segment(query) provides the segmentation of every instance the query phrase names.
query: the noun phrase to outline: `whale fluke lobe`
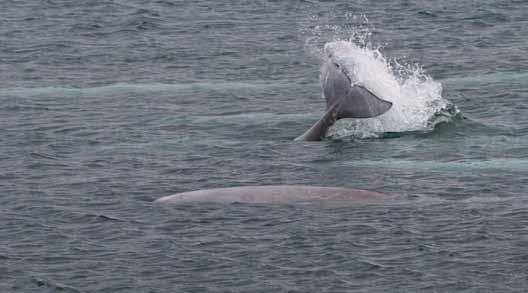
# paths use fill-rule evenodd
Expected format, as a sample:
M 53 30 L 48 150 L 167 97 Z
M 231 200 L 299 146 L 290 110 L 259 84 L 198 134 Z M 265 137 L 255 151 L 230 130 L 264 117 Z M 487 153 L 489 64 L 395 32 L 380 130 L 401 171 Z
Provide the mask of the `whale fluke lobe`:
M 338 119 L 347 118 L 369 118 L 379 116 L 386 112 L 392 107 L 392 103 L 384 100 L 375 95 L 363 86 L 356 85 L 351 87 L 350 91 L 347 96 L 339 100 Z
M 193 202 L 232 203 L 270 203 L 270 204 L 319 201 L 344 201 L 357 200 L 380 199 L 385 198 L 388 196 L 381 193 L 363 190 L 334 187 L 323 187 L 296 185 L 272 185 L 268 186 L 251 186 L 209 189 L 186 192 L 160 198 L 154 201 L 160 203 L 168 203 L 179 204 Z
M 323 65 L 321 79 L 323 95 L 326 100 L 327 106 L 327 110 L 320 120 L 302 135 L 294 140 L 316 141 L 324 138 L 328 129 L 339 119 L 348 118 L 371 118 L 381 115 L 386 112 L 392 107 L 392 103 L 380 98 L 363 86 L 354 84 L 349 72 L 333 58 L 333 54 L 329 54 L 328 57 Z

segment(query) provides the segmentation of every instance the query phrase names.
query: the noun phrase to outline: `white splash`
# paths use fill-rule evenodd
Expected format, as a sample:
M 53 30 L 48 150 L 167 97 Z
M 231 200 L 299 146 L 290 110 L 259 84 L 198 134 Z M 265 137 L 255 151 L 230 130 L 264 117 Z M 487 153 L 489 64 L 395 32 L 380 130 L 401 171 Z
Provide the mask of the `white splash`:
M 367 119 L 345 119 L 338 121 L 335 126 L 331 128 L 328 134 L 329 138 L 357 137 L 362 138 L 379 136 L 384 133 L 391 132 L 425 131 L 433 129 L 438 122 L 436 116 L 454 116 L 458 110 L 447 100 L 442 97 L 442 85 L 423 72 L 420 67 L 403 66 L 398 63 L 390 64 L 379 49 L 366 46 L 359 46 L 350 41 L 335 41 L 325 44 L 324 51 L 327 57 L 330 53 L 333 59 L 346 68 L 353 83 L 364 86 L 381 98 L 393 103 L 393 107 L 381 116 Z

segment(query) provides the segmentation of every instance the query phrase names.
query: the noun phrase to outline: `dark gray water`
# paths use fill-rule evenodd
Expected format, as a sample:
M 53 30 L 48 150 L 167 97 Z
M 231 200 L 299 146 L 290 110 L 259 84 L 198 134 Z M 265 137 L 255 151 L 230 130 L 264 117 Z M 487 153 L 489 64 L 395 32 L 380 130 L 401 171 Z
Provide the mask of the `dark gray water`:
M 0 186 L 0 292 L 121 292 L 286 291 L 297 292 L 524 291 L 528 284 L 528 7 L 527 1 L 406 1 L 123 1 L 8 0 L 0 3 Z M 325 111 L 318 80 L 320 63 L 311 51 L 366 24 L 361 16 L 367 16 L 371 45 L 382 46 L 383 56 L 408 64 L 420 63 L 426 74 L 444 87 L 442 96 L 455 104 L 463 115 L 430 131 L 399 132 L 366 139 L 329 140 L 318 143 L 292 142 Z M 342 206 L 315 204 L 266 205 L 218 204 L 156 205 L 152 200 L 174 193 L 205 188 L 264 184 L 297 184 L 354 187 L 399 195 L 393 199 L 374 203 L 352 203 Z

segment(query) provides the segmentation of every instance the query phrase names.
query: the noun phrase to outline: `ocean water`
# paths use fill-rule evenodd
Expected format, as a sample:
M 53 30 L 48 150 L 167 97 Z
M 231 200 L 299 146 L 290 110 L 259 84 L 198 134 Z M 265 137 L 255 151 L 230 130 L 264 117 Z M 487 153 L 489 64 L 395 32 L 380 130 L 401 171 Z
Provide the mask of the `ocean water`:
M 270 292 L 524 292 L 528 286 L 528 10 L 525 0 L 368 1 L 364 0 L 256 1 L 115 0 L 85 1 L 41 0 L 6 0 L 0 6 L 0 292 Z M 330 42 L 341 42 L 343 58 L 362 84 L 394 103 L 393 109 L 376 119 L 339 121 L 323 142 L 293 142 L 325 112 L 319 81 L 322 48 Z M 322 203 L 269 205 L 196 203 L 170 206 L 152 203 L 155 199 L 175 193 L 206 188 L 264 184 L 297 184 L 362 188 L 396 195 L 385 201 L 331 205 Z

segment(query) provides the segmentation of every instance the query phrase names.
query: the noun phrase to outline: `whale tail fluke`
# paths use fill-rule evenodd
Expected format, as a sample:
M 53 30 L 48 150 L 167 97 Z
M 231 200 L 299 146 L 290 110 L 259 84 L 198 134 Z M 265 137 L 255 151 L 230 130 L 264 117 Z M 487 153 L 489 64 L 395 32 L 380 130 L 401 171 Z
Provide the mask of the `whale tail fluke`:
M 351 87 L 349 92 L 332 104 L 327 106 L 327 109 L 324 115 L 309 129 L 303 134 L 295 139 L 297 141 L 315 141 L 323 139 L 325 136 L 327 131 L 337 120 L 345 118 L 369 118 L 379 116 L 386 112 L 392 107 L 392 103 L 378 97 L 367 89 L 361 86 L 356 85 Z

